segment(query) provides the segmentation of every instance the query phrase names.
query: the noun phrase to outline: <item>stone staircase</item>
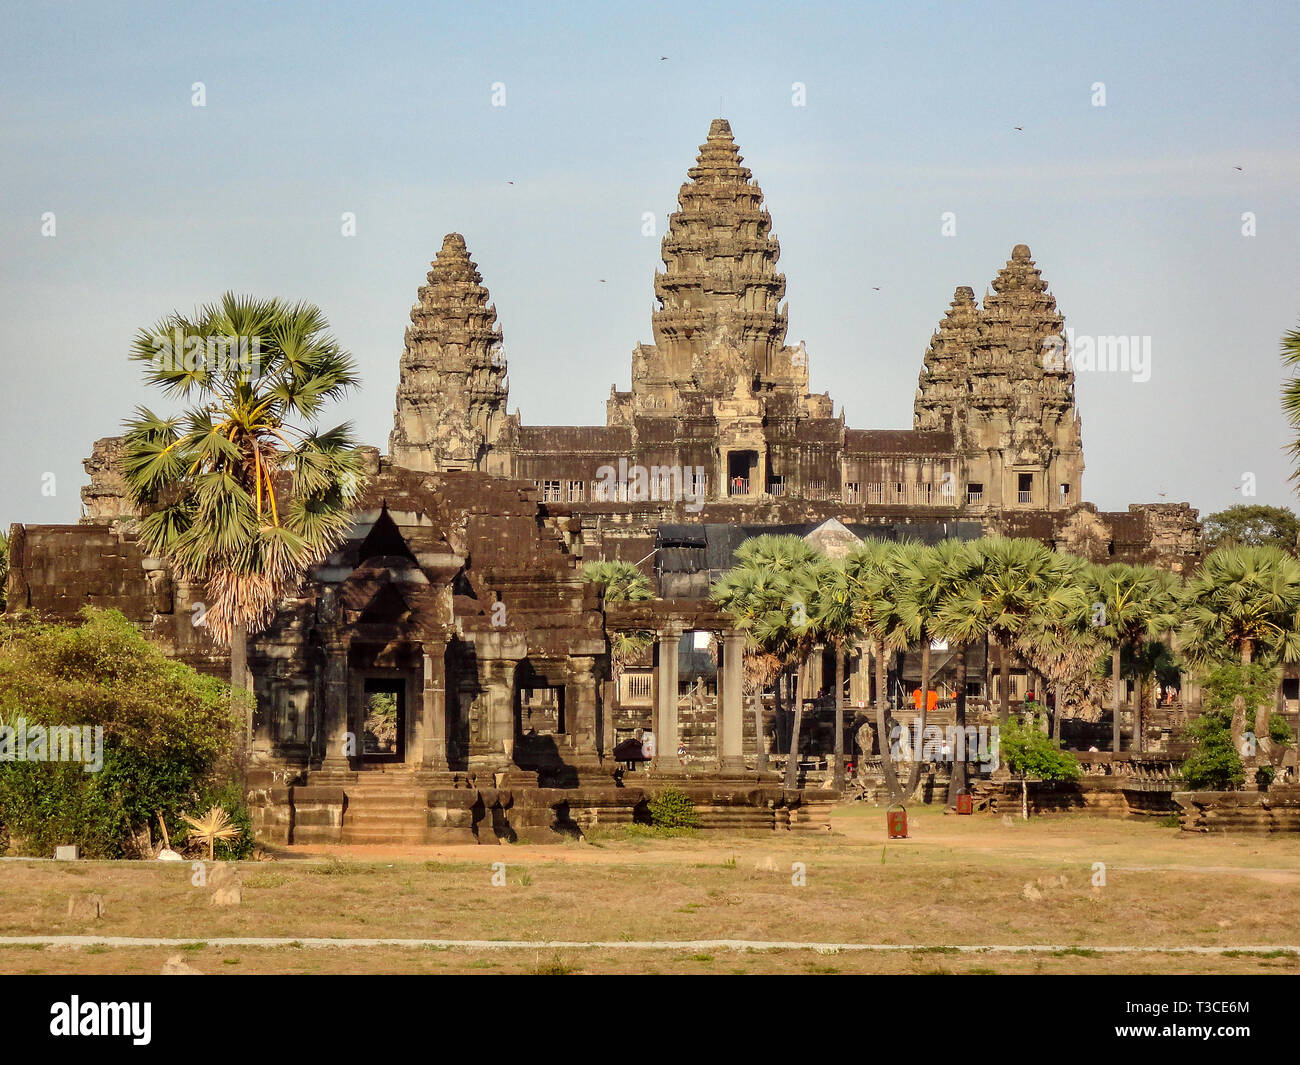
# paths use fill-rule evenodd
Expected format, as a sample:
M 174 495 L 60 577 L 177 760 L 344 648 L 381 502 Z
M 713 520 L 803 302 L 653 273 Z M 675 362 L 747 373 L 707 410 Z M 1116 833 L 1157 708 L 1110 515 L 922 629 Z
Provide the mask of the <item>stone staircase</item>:
M 346 803 L 343 814 L 341 842 L 347 844 L 378 844 L 425 843 L 428 838 L 428 790 L 417 786 L 409 773 L 368 770 L 358 774 L 355 782 L 345 785 Z

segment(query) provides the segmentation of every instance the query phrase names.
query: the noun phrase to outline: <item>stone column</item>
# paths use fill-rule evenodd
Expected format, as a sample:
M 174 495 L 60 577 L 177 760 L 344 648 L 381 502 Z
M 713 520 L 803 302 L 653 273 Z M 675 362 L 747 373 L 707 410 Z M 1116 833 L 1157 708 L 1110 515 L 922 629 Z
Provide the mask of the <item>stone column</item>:
M 868 644 L 864 641 L 859 641 L 855 646 L 856 659 L 854 672 L 851 679 L 850 692 L 850 698 L 854 705 L 860 702 L 866 707 L 870 707 L 872 703 L 870 689 L 871 667 L 871 658 Z
M 570 678 L 567 686 L 566 705 L 566 728 L 571 736 L 575 758 L 583 762 L 595 762 L 598 754 L 596 738 L 598 705 L 594 658 L 590 656 L 576 656 L 570 659 Z
M 448 772 L 446 752 L 446 695 L 444 649 L 435 644 L 426 648 L 423 658 L 423 678 L 421 727 L 420 731 L 421 751 L 418 765 L 421 774 L 435 774 Z
M 486 738 L 495 768 L 506 769 L 513 761 L 515 740 L 514 699 L 515 677 L 518 661 L 513 659 L 496 659 L 483 662 L 481 666 L 488 705 L 488 734 Z
M 659 701 L 655 732 L 658 753 L 655 762 L 656 769 L 671 771 L 681 769 L 681 764 L 677 756 L 678 666 L 678 653 L 680 634 L 672 632 L 659 633 L 659 663 L 657 668 Z
M 321 768 L 323 773 L 331 775 L 341 775 L 352 771 L 352 761 L 345 752 L 345 746 L 348 740 L 348 649 L 346 641 L 336 640 L 326 645 L 324 697 L 324 726 L 325 748 Z
M 743 660 L 745 637 L 742 633 L 730 632 L 723 635 L 722 682 L 719 697 L 719 768 L 724 772 L 744 771 L 743 746 Z

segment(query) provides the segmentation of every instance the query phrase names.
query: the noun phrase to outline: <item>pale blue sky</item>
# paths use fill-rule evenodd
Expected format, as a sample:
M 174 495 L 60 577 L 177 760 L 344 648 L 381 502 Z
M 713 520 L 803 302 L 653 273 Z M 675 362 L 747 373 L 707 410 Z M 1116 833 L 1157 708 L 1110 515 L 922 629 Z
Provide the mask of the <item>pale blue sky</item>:
M 1136 501 L 1187 500 L 1207 513 L 1238 501 L 1242 473 L 1256 475 L 1259 502 L 1294 505 L 1278 398 L 1280 335 L 1300 322 L 1300 71 L 1300 4 L 728 4 L 134 4 L 0 4 L 0 510 L 0 523 L 76 521 L 84 455 L 147 395 L 124 351 L 136 327 L 232 290 L 316 301 L 360 363 L 366 387 L 345 408 L 365 440 L 386 447 L 406 316 L 444 232 L 463 232 L 501 314 L 515 405 L 527 424 L 601 424 L 611 382 L 627 388 L 632 346 L 647 340 L 662 224 L 713 117 L 724 114 L 766 195 L 787 276 L 791 342 L 807 341 L 814 391 L 828 390 L 855 428 L 908 427 L 920 357 L 957 284 L 982 292 L 1018 242 L 1028 243 L 1076 333 L 1151 336 L 1152 379 L 1080 373 L 1087 498 L 1110 510 Z M 356 212 L 357 236 L 340 236 L 342 212 Z M 56 213 L 57 237 L 41 237 L 41 214 Z M 190 106 L 193 82 L 206 83 L 207 107 Z M 940 236 L 942 213 L 956 213 L 957 236 Z M 1240 235 L 1245 211 L 1256 212 L 1258 236 Z M 644 211 L 658 216 L 657 236 L 641 236 Z M 492 83 L 506 84 L 506 107 L 492 107 Z M 806 107 L 792 107 L 792 83 L 806 84 Z M 1105 82 L 1106 107 L 1091 106 L 1096 81 Z M 56 474 L 56 495 L 42 496 L 44 473 Z

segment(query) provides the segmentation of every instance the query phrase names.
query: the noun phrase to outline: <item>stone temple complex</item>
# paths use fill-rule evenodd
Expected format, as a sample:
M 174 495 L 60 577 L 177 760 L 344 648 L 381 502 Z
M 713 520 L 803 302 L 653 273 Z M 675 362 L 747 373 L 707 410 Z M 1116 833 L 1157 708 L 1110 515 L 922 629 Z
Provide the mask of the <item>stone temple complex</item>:
M 1065 341 L 1064 320 L 1027 246 L 1015 244 L 982 303 L 961 284 L 924 350 L 910 429 L 850 429 L 828 395 L 809 392 L 809 352 L 787 343 L 786 287 L 771 219 L 725 119 L 714 120 L 682 187 L 662 247 L 650 341 L 633 348 L 629 390 L 610 389 L 604 426 L 532 426 L 510 412 L 503 332 L 486 286 L 461 234 L 445 236 L 406 327 L 388 455 L 367 448 L 369 484 L 348 540 L 314 572 L 249 649 L 256 703 L 251 742 L 261 833 L 272 841 L 491 838 L 641 816 L 648 792 L 637 781 L 677 780 L 693 792 L 708 825 L 804 827 L 825 823 L 825 793 L 783 790 L 765 760 L 780 749 L 771 707 L 747 712 L 742 672 L 743 635 L 707 601 L 708 586 L 748 534 L 794 531 L 843 548 L 861 537 L 1028 535 L 1089 558 L 1152 561 L 1180 570 L 1197 564 L 1201 528 L 1187 504 L 1147 504 L 1108 514 L 1083 501 L 1082 429 L 1069 362 L 1044 360 L 1045 347 Z M 8 607 L 70 617 L 83 605 L 119 608 L 183 660 L 221 674 L 228 662 L 190 622 L 204 590 L 173 581 L 164 562 L 144 557 L 131 529 L 132 509 L 117 470 L 119 440 L 95 443 L 79 526 L 13 526 Z M 652 577 L 659 598 L 641 604 L 606 604 L 580 574 L 584 560 L 634 561 Z M 615 747 L 646 729 L 659 743 L 654 764 L 616 775 Z M 610 635 L 623 630 L 653 633 L 652 651 L 618 671 L 611 666 Z M 854 697 L 869 694 L 870 670 L 861 653 L 851 663 Z

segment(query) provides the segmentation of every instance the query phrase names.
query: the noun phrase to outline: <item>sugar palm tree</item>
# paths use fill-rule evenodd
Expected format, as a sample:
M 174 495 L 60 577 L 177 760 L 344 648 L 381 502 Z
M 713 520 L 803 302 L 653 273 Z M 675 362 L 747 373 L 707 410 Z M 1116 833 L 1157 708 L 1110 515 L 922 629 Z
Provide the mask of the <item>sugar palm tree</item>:
M 588 562 L 582 567 L 583 580 L 596 585 L 601 589 L 605 603 L 623 603 L 642 602 L 654 598 L 648 577 L 635 564 L 614 560 Z M 651 630 L 630 630 L 610 633 L 611 665 L 612 678 L 616 681 L 623 672 L 628 662 L 637 657 L 654 640 Z
M 781 661 L 781 676 L 793 668 L 796 678 L 790 753 L 785 778 L 787 788 L 797 785 L 799 739 L 802 717 L 804 662 L 815 635 L 808 606 L 813 594 L 814 575 L 826 557 L 798 536 L 766 534 L 745 541 L 736 551 L 733 568 L 719 578 L 711 592 L 712 599 L 738 619 L 757 648 Z
M 206 843 L 208 847 L 208 861 L 214 860 L 215 842 L 225 842 L 236 839 L 241 835 L 241 829 L 231 821 L 225 809 L 220 806 L 213 806 L 205 813 L 198 817 L 182 814 L 182 819 L 189 827 L 194 838 L 201 843 Z
M 740 564 L 723 573 L 713 584 L 710 594 L 712 599 L 731 615 L 746 636 L 745 664 L 746 684 L 753 694 L 759 694 L 767 684 L 779 681 L 786 671 L 790 642 L 787 626 L 789 618 L 786 602 L 788 578 L 753 564 Z M 766 765 L 761 697 L 753 701 L 757 751 L 756 769 L 761 771 Z M 777 711 L 781 711 L 779 683 L 777 683 Z
M 975 564 L 969 578 L 944 609 L 947 630 L 969 641 L 985 634 L 998 645 L 1001 684 L 999 719 L 1005 723 L 1010 711 L 1009 677 L 1011 652 L 1016 638 L 1036 612 L 1057 610 L 1060 606 L 1045 594 L 1061 581 L 1061 570 L 1069 565 L 1063 556 L 1036 540 L 998 537 L 974 542 Z
M 928 693 L 930 680 L 931 638 L 935 609 L 942 594 L 939 584 L 939 571 L 933 550 L 917 541 L 902 541 L 892 545 L 889 560 L 890 577 L 876 619 L 875 630 L 885 647 L 892 651 L 905 652 L 913 645 L 919 648 L 921 681 L 921 709 L 913 724 L 923 736 L 928 706 Z M 922 762 L 914 757 L 904 793 L 910 795 L 919 783 Z
M 968 594 L 971 582 L 978 573 L 978 555 L 970 543 L 948 538 L 933 547 L 911 550 L 903 555 L 899 578 L 899 597 L 896 612 L 909 639 L 920 646 L 922 697 L 918 725 L 923 736 L 928 714 L 928 697 L 931 681 L 930 645 L 933 638 L 945 639 L 954 646 L 958 669 L 954 725 L 960 729 L 965 727 L 967 634 L 950 625 L 944 608 Z M 950 791 L 953 797 L 964 785 L 965 764 L 955 761 L 950 776 Z M 917 760 L 913 765 L 906 790 L 910 794 L 919 784 L 921 765 Z
M 352 357 L 328 333 L 328 324 L 318 307 L 226 294 L 188 319 L 176 312 L 136 334 L 129 357 L 146 365 L 145 378 L 168 398 L 189 404 L 181 413 L 163 416 L 141 406 L 126 423 L 122 472 L 131 496 L 144 513 L 137 526 L 144 550 L 168 560 L 177 578 L 206 586 L 204 625 L 216 644 L 230 647 L 232 688 L 246 688 L 246 637 L 269 624 L 281 600 L 341 542 L 352 521 L 351 508 L 364 484 L 360 458 L 348 424 L 322 430 L 315 425 L 326 404 L 342 397 L 359 382 Z
M 1297 611 L 1300 607 L 1300 561 L 1277 548 L 1237 546 L 1213 551 L 1184 588 L 1183 607 L 1182 649 L 1187 656 L 1197 662 L 1222 661 L 1229 656 L 1238 657 L 1243 665 L 1248 665 L 1261 653 L 1289 662 L 1300 660 L 1300 633 L 1297 629 Z
M 844 560 L 844 570 L 852 592 L 855 612 L 859 629 L 868 637 L 870 654 L 875 658 L 877 734 L 881 751 L 882 768 L 891 801 L 897 801 L 902 795 L 892 757 L 887 712 L 888 695 L 887 686 L 888 652 L 877 631 L 882 618 L 893 607 L 889 593 L 893 586 L 895 544 L 873 538 L 866 540 Z
M 1055 707 L 1052 719 L 1053 739 L 1060 740 L 1061 722 L 1070 693 L 1085 689 L 1102 648 L 1091 620 L 1090 599 L 1086 591 L 1087 564 L 1080 558 L 1062 555 L 1062 567 L 1057 580 L 1046 590 L 1042 609 L 1032 614 L 1015 640 L 1015 650 L 1043 679 L 1055 695 Z
M 1245 667 L 1260 658 L 1274 662 L 1293 663 L 1300 660 L 1300 561 L 1278 548 L 1236 546 L 1213 551 L 1183 588 L 1180 650 L 1191 661 L 1199 664 L 1221 662 L 1236 656 Z M 1269 707 L 1256 707 L 1255 728 L 1257 737 L 1268 737 Z
M 1293 458 L 1300 461 L 1300 374 L 1293 373 L 1285 382 L 1282 392 L 1282 409 L 1293 432 L 1293 437 L 1289 450 Z M 1300 365 L 1300 329 L 1290 330 L 1283 338 L 1281 354 L 1283 365 L 1293 370 Z M 1292 474 L 1292 480 L 1300 480 L 1300 465 Z
M 1122 654 L 1125 648 L 1135 648 L 1146 640 L 1161 638 L 1176 626 L 1177 598 L 1177 578 L 1167 571 L 1150 566 L 1115 563 L 1105 566 L 1091 566 L 1085 572 L 1085 592 L 1091 600 L 1090 618 L 1099 639 L 1110 648 L 1112 663 L 1112 750 L 1118 754 L 1121 742 Z M 1134 749 L 1141 750 L 1141 712 L 1138 706 L 1134 712 Z
M 842 560 L 825 559 L 814 571 L 810 608 L 811 621 L 818 637 L 831 646 L 835 657 L 835 706 L 833 787 L 838 792 L 844 791 L 844 695 L 845 661 L 849 646 L 861 636 L 863 631 L 852 584 Z
M 1172 640 L 1167 637 L 1160 640 L 1144 640 L 1131 647 L 1126 648 L 1122 660 L 1122 671 L 1134 678 L 1135 686 L 1134 700 L 1137 707 L 1138 721 L 1143 720 L 1148 708 L 1153 709 L 1158 705 L 1158 694 L 1161 686 L 1176 679 L 1179 674 L 1176 657 L 1170 646 Z

